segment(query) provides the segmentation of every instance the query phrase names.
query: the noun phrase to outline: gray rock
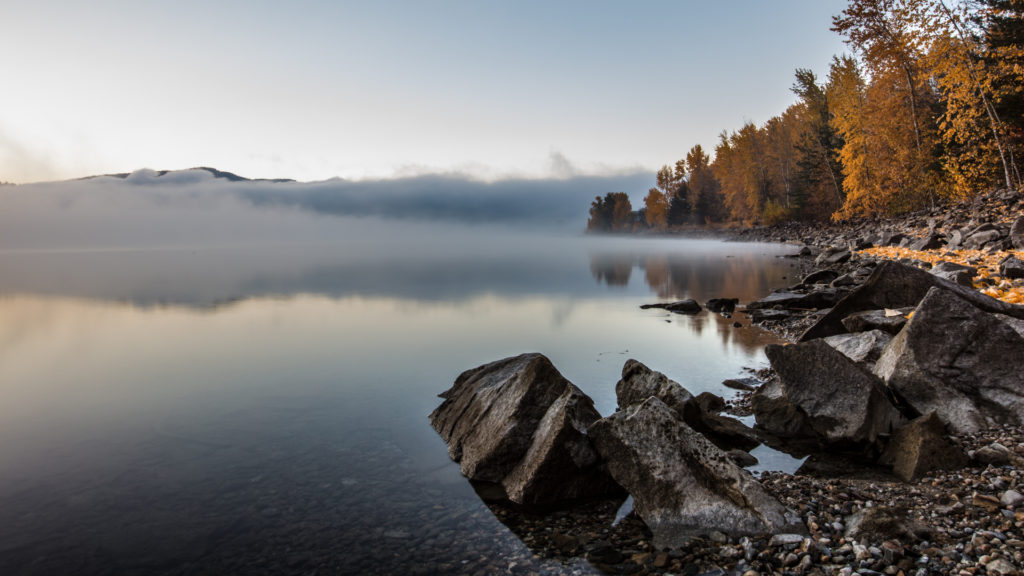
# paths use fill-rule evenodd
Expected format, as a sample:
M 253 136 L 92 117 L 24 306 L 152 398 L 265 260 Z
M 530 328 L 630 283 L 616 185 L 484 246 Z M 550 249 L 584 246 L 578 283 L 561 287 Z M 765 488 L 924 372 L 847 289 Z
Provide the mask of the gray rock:
M 702 311 L 701 305 L 692 299 L 687 299 L 669 303 L 661 303 L 641 305 L 640 309 L 663 309 L 670 312 L 684 314 L 695 314 Z
M 740 449 L 732 449 L 727 451 L 727 455 L 740 467 L 747 467 L 756 465 L 759 462 L 757 458 L 745 451 Z
M 959 249 L 964 239 L 964 235 L 963 231 L 959 230 L 953 230 L 948 237 L 946 246 L 947 250 L 955 250 Z
M 986 573 L 995 576 L 1007 576 L 1013 574 L 1018 574 L 1019 572 L 1016 566 L 1008 560 L 1003 558 L 993 558 L 985 566 Z
M 1009 326 L 1024 338 L 1024 320 L 1000 314 L 995 314 L 994 316 L 1001 321 Z
M 813 261 L 818 264 L 840 264 L 848 260 L 853 257 L 853 253 L 844 248 L 830 248 L 818 255 L 818 257 Z
M 877 329 L 861 333 L 836 335 L 825 338 L 825 342 L 855 362 L 863 364 L 869 369 L 873 366 L 892 337 L 889 333 Z
M 756 378 L 739 378 L 735 379 L 728 379 L 723 381 L 722 385 L 728 388 L 741 391 L 754 391 L 760 386 L 761 382 Z
M 1011 241 L 1013 247 L 1018 250 L 1024 250 L 1024 216 L 1019 216 L 1014 222 L 1009 233 L 1009 238 Z
M 978 273 L 977 268 L 972 267 L 949 262 L 941 262 L 928 271 L 931 274 L 969 288 L 973 287 L 973 279 Z
M 1024 339 L 1015 330 L 992 314 L 982 311 L 952 292 L 938 288 L 931 288 L 904 329 L 891 341 L 876 364 L 874 371 L 910 409 L 921 415 L 933 411 L 956 433 L 980 431 L 993 423 L 1024 424 L 1024 356 Z
M 879 264 L 868 279 L 842 299 L 800 337 L 801 342 L 846 332 L 841 320 L 854 313 L 874 309 L 897 309 L 908 306 L 916 306 L 932 286 L 938 286 L 954 293 L 981 309 L 986 311 L 1024 319 L 1024 306 L 1008 304 L 918 269 L 891 261 L 884 261 Z
M 1012 508 L 1017 508 L 1024 505 L 1024 495 L 1017 491 L 1011 489 L 1003 493 L 999 501 L 1005 506 Z
M 817 309 L 830 307 L 840 298 L 839 292 L 833 289 L 822 289 L 806 293 L 788 292 L 775 292 L 759 300 L 747 304 L 747 310 L 755 310 L 776 307 L 792 309 Z
M 829 284 L 839 276 L 839 273 L 833 270 L 827 269 L 821 269 L 813 272 L 804 277 L 801 282 L 803 285 L 812 286 L 816 284 Z
M 751 311 L 750 318 L 752 322 L 757 323 L 768 321 L 780 320 L 788 318 L 793 314 L 786 310 L 764 309 L 755 309 Z
M 677 414 L 657 398 L 649 398 L 642 403 L 633 405 L 593 424 L 589 433 L 613 476 L 634 498 L 634 510 L 650 528 L 655 548 L 676 548 L 682 546 L 693 536 L 716 530 L 732 535 L 801 531 L 802 524 L 798 515 L 787 510 L 748 473 L 731 461 L 727 455 L 679 419 Z
M 1010 463 L 1012 459 L 1012 454 L 1007 447 L 997 442 L 994 442 L 979 449 L 974 452 L 974 459 L 978 462 L 985 465 L 993 465 L 1000 466 Z
M 957 469 L 967 464 L 967 459 L 960 449 L 949 442 L 944 425 L 934 411 L 917 418 L 896 430 L 879 461 L 883 465 L 892 467 L 894 475 L 907 482 L 919 479 L 932 470 L 945 469 Z
M 886 506 L 868 508 L 847 517 L 845 536 L 848 541 L 858 541 L 864 539 L 877 542 L 888 540 L 897 540 L 906 545 L 934 539 L 934 533 L 931 528 L 910 516 L 906 509 Z
M 440 395 L 446 400 L 430 415 L 430 422 L 447 444 L 450 457 L 460 464 L 461 471 L 468 478 L 500 485 L 511 502 L 527 505 L 552 505 L 571 500 L 612 494 L 619 490 L 602 466 L 598 455 L 586 434 L 588 426 L 600 418 L 591 399 L 562 376 L 546 357 L 540 354 L 525 354 L 484 365 L 460 374 L 451 389 Z
M 923 238 L 911 242 L 908 247 L 912 250 L 920 251 L 937 249 L 943 247 L 944 244 L 942 235 L 936 232 L 931 232 Z
M 881 382 L 873 374 L 821 340 L 788 346 L 768 345 L 765 351 L 778 377 L 781 395 L 785 402 L 793 405 L 817 438 L 824 443 L 851 446 L 873 445 L 880 435 L 888 434 L 904 420 L 892 403 Z M 784 436 L 791 424 L 777 421 L 781 411 L 777 409 L 767 413 L 758 411 L 759 403 L 753 404 L 757 424 L 775 435 Z
M 963 243 L 963 246 L 968 249 L 981 249 L 990 242 L 999 240 L 1002 236 L 998 229 L 989 229 L 982 231 L 976 232 L 966 237 Z
M 630 359 L 624 365 L 621 379 L 616 385 L 616 397 L 620 409 L 640 403 L 651 397 L 657 398 L 675 412 L 690 426 L 706 436 L 719 447 L 723 449 L 741 448 L 747 450 L 755 447 L 762 442 L 756 432 L 743 424 L 739 420 L 718 414 L 725 406 L 723 398 L 706 392 L 695 397 L 682 386 L 661 373 L 653 370 L 638 361 Z
M 866 332 L 876 330 L 883 331 L 891 335 L 897 334 L 907 322 L 906 316 L 913 308 L 907 307 L 895 310 L 868 310 L 852 314 L 842 319 L 841 323 L 846 330 L 851 333 Z
M 1014 256 L 1009 256 L 1002 260 L 999 265 L 1000 274 L 1005 278 L 1013 279 L 1020 278 L 1024 278 L 1024 262 Z

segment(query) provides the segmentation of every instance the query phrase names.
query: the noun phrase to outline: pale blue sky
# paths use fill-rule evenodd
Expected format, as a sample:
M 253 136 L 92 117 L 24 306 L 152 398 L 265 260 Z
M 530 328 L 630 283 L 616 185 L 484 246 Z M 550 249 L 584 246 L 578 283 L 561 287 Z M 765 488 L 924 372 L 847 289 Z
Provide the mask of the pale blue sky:
M 746 119 L 761 123 L 795 101 L 789 90 L 795 67 L 809 67 L 823 77 L 831 57 L 845 48 L 829 29 L 830 18 L 846 5 L 838 0 L 623 2 L 583 1 L 466 1 L 342 2 L 37 0 L 0 6 L 0 71 L 0 180 L 24 182 L 108 172 L 210 165 L 252 177 L 361 178 L 454 171 L 487 178 L 605 174 L 636 169 L 650 170 L 679 158 L 695 143 L 712 149 L 720 131 L 738 129 Z

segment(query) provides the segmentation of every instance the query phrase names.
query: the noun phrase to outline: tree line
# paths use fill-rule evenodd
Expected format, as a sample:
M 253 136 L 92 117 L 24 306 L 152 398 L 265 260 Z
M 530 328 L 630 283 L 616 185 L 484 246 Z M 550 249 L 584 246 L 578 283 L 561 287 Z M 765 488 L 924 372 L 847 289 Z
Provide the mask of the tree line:
M 625 192 L 610 193 L 592 202 L 588 231 L 665 230 L 682 226 L 729 222 L 772 224 L 791 220 L 818 221 L 893 215 L 942 202 L 964 199 L 996 187 L 1021 188 L 1020 160 L 1024 155 L 1024 0 L 851 0 L 842 13 L 833 17 L 831 29 L 841 35 L 852 53 L 833 57 L 827 76 L 821 80 L 809 69 L 797 69 L 792 89 L 797 100 L 780 114 L 759 125 L 749 122 L 735 131 L 722 131 L 713 158 L 698 144 L 673 165 L 662 166 L 640 209 L 634 211 Z

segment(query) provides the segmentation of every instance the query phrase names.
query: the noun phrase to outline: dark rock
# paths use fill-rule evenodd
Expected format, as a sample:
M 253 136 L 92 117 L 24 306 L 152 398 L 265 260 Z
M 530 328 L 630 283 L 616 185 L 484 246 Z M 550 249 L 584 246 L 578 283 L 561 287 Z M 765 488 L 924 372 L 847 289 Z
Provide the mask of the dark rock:
M 692 394 L 678 383 L 670 379 L 662 373 L 653 370 L 637 360 L 630 359 L 625 362 L 621 374 L 621 378 L 617 383 L 615 389 L 618 406 L 620 410 L 635 404 L 643 403 L 648 397 L 656 397 L 682 417 L 686 410 L 687 406 L 694 398 Z
M 460 464 L 461 472 L 470 479 L 501 485 L 510 501 L 526 505 L 550 505 L 616 493 L 618 489 L 601 464 L 600 459 L 586 435 L 587 427 L 600 417 L 589 397 L 563 377 L 545 356 L 538 354 L 524 354 L 484 365 L 460 374 L 451 389 L 440 395 L 446 400 L 430 415 L 431 424 L 447 444 L 450 457 Z
M 840 287 L 852 286 L 858 284 L 862 279 L 857 277 L 852 274 L 843 274 L 831 282 L 830 286 L 835 288 Z
M 996 228 L 973 233 L 964 239 L 963 246 L 968 249 L 980 249 L 990 242 L 999 240 L 1002 235 Z
M 839 264 L 848 261 L 852 256 L 851 250 L 846 249 L 830 248 L 819 255 L 816 260 L 816 264 Z
M 731 460 L 739 466 L 744 468 L 755 465 L 759 463 L 758 459 L 742 449 L 732 449 L 727 452 L 727 454 Z
M 973 456 L 976 461 L 983 465 L 992 465 L 999 466 L 1009 464 L 1012 459 L 1010 450 L 1005 446 L 997 442 L 992 443 L 982 447 L 975 451 Z
M 950 291 L 931 288 L 905 327 L 889 344 L 876 364 L 874 371 L 912 411 L 923 415 L 933 410 L 955 432 L 972 432 L 987 428 L 990 422 L 1023 424 L 1024 418 L 1024 357 L 1024 339 L 1006 323 L 974 306 Z
M 931 412 L 926 415 L 917 418 L 896 430 L 878 463 L 892 467 L 894 475 L 907 482 L 919 479 L 932 470 L 947 469 L 957 469 L 967 464 L 967 459 L 960 449 L 947 440 L 945 426 L 935 412 Z
M 753 391 L 760 385 L 760 381 L 755 378 L 739 378 L 735 379 L 728 379 L 722 382 L 723 386 L 736 390 L 745 391 Z
M 880 236 L 879 245 L 886 246 L 893 246 L 900 245 L 906 238 L 905 234 L 897 232 L 898 233 L 883 232 Z
M 829 269 L 823 269 L 811 273 L 804 277 L 801 283 L 804 285 L 811 286 L 815 284 L 829 284 L 839 276 L 839 272 Z
M 944 244 L 942 235 L 936 232 L 932 232 L 923 238 L 911 242 L 908 247 L 912 250 L 920 251 L 937 249 L 943 247 Z
M 899 310 L 868 310 L 852 314 L 842 319 L 842 324 L 848 332 L 853 333 L 864 332 L 874 330 L 880 330 L 893 335 L 897 334 L 907 322 L 906 316 L 913 308 L 907 307 Z
M 845 523 L 846 527 L 845 536 L 848 541 L 858 541 L 864 539 L 872 541 L 898 540 L 903 543 L 911 544 L 934 539 L 934 532 L 930 527 L 910 516 L 906 509 L 886 506 L 874 506 L 848 516 Z
M 662 303 L 641 305 L 641 309 L 663 309 L 670 312 L 684 314 L 695 314 L 701 312 L 702 309 L 699 303 L 692 299 L 686 299 L 680 301 L 669 303 Z
M 878 378 L 823 341 L 812 341 L 789 346 L 769 345 L 765 351 L 778 377 L 782 399 L 794 406 L 817 438 L 824 443 L 853 447 L 872 446 L 880 436 L 888 434 L 904 420 L 891 402 L 887 393 Z M 779 422 L 777 418 L 786 411 L 758 412 L 758 403 L 753 403 L 757 425 L 779 436 L 785 436 L 790 426 L 790 422 Z
M 616 385 L 616 394 L 619 408 L 623 409 L 631 405 L 638 404 L 651 397 L 657 398 L 680 416 L 689 426 L 704 434 L 719 447 L 724 449 L 739 448 L 750 450 L 761 442 L 757 433 L 734 418 L 718 414 L 725 406 L 724 400 L 719 396 L 706 392 L 694 397 L 682 386 L 659 372 L 652 370 L 640 362 L 631 359 L 625 363 L 620 381 Z
M 839 293 L 833 289 L 823 289 L 807 293 L 785 292 L 775 292 L 759 300 L 747 304 L 747 310 L 755 310 L 767 308 L 778 307 L 789 309 L 817 309 L 831 307 L 839 300 Z
M 1020 278 L 1024 278 L 1024 262 L 1014 256 L 1009 256 L 1001 261 L 999 265 L 1000 274 L 1005 278 L 1013 279 Z
M 792 315 L 789 311 L 784 310 L 764 309 L 756 309 L 751 312 L 751 321 L 755 323 L 787 319 Z
M 1019 216 L 1014 222 L 1009 233 L 1009 238 L 1014 248 L 1018 250 L 1024 250 L 1024 216 Z
M 759 534 L 770 532 L 788 532 L 800 530 L 802 526 L 799 516 L 787 510 L 748 473 L 731 461 L 727 455 L 679 419 L 677 414 L 657 398 L 649 398 L 642 403 L 631 406 L 593 424 L 590 433 L 611 474 L 634 497 L 634 510 L 645 522 L 653 534 L 652 542 L 656 548 L 676 548 L 685 544 L 691 537 L 717 530 L 732 535 Z
M 855 362 L 866 365 L 869 369 L 877 360 L 892 337 L 889 333 L 877 329 L 853 334 L 844 334 L 831 336 L 824 339 L 828 344 Z
M 949 262 L 940 262 L 929 271 L 931 274 L 969 288 L 973 287 L 973 279 L 978 273 L 977 268 L 972 267 Z
M 705 306 L 708 311 L 715 313 L 722 313 L 731 314 L 735 309 L 738 304 L 739 300 L 734 298 L 716 298 L 708 301 Z
M 842 299 L 826 314 L 800 337 L 801 342 L 845 332 L 841 320 L 854 313 L 874 309 L 896 309 L 907 306 L 916 306 L 932 286 L 938 286 L 949 290 L 985 311 L 1024 319 L 1024 306 L 1008 304 L 923 271 L 893 261 L 884 261 L 877 266 L 867 281 Z

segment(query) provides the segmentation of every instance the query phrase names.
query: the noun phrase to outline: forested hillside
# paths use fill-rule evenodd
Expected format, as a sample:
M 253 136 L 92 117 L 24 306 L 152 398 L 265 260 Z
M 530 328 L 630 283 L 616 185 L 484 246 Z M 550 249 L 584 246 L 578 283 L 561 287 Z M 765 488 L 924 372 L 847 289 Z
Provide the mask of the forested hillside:
M 1020 188 L 1020 160 L 1024 154 L 1024 0 L 851 0 L 847 8 L 833 18 L 832 30 L 841 35 L 852 53 L 834 56 L 826 78 L 818 78 L 810 69 L 796 69 L 793 87 L 796 102 L 760 126 L 753 123 L 722 132 L 711 156 L 698 142 L 675 164 L 662 166 L 640 209 L 634 210 L 626 193 L 610 193 L 592 202 L 587 231 L 621 232 L 670 229 L 728 222 L 754 225 L 796 220 L 819 221 L 898 214 L 932 204 L 965 199 L 994 188 Z

